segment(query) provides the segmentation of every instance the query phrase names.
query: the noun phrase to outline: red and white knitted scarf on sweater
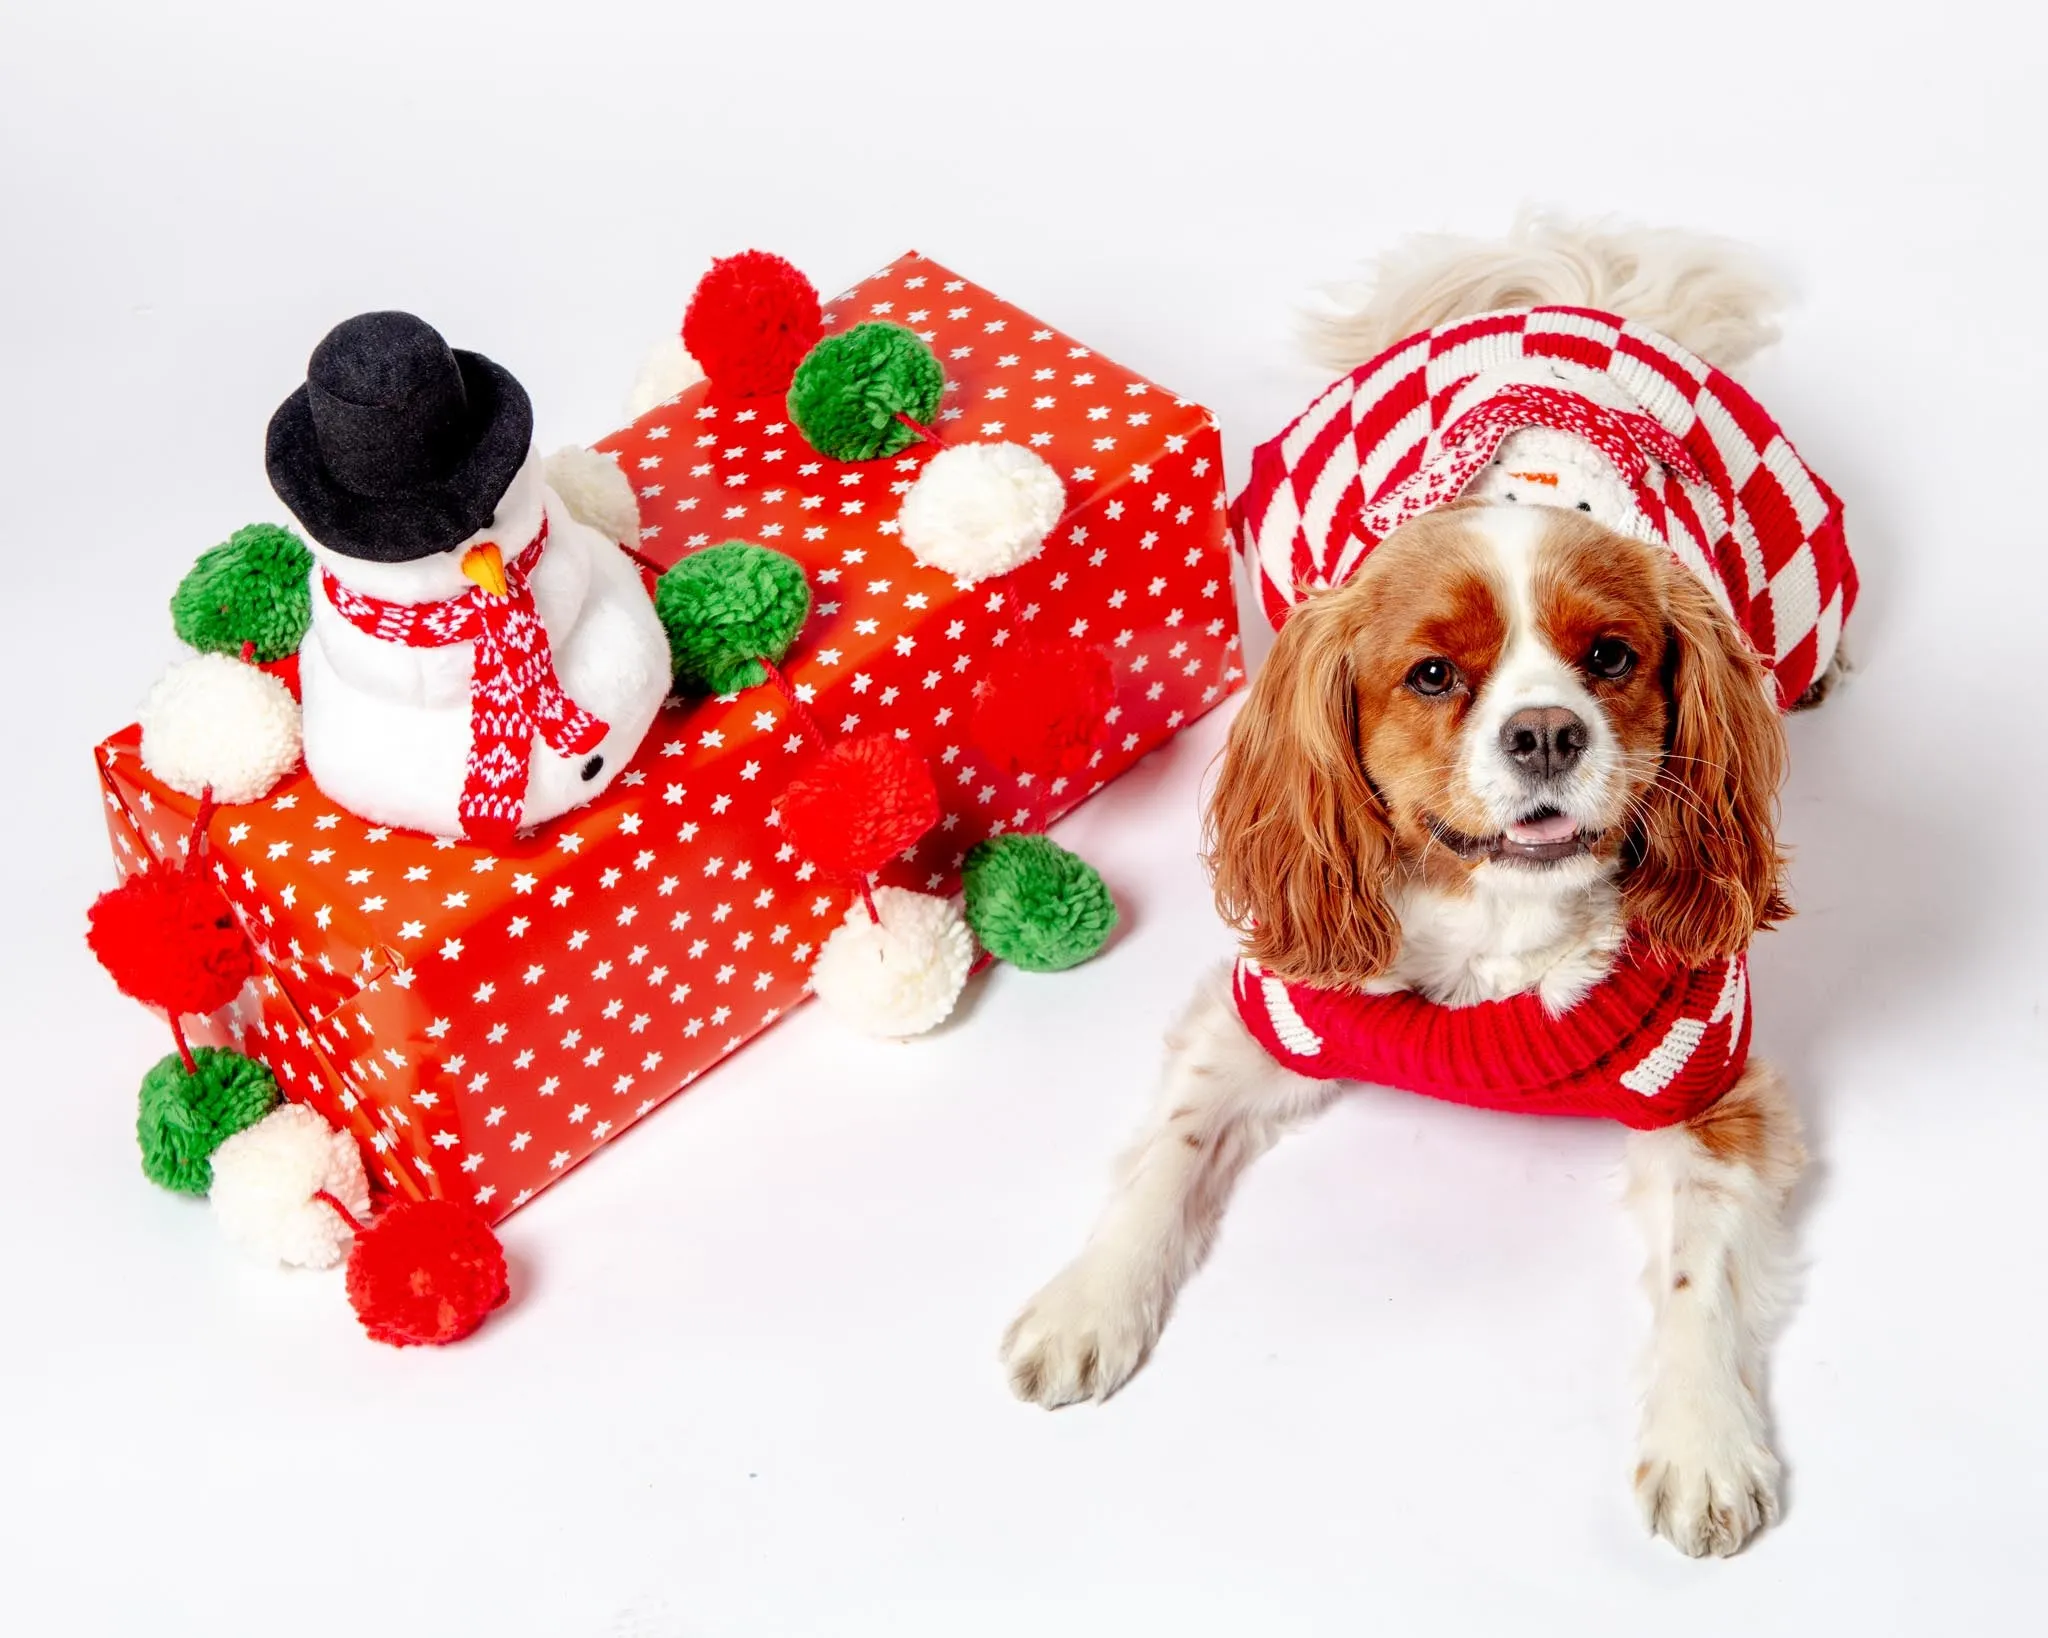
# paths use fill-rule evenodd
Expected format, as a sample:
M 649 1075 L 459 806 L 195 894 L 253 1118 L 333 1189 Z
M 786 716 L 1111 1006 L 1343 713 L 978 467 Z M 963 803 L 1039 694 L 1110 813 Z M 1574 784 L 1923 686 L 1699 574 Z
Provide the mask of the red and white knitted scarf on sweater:
M 547 519 L 517 558 L 504 566 L 506 594 L 500 597 L 479 586 L 457 597 L 424 604 L 391 603 L 347 588 L 328 571 L 321 576 L 324 593 L 338 614 L 369 636 L 415 648 L 436 648 L 464 642 L 475 643 L 470 699 L 471 741 L 458 813 L 467 839 L 494 845 L 511 840 L 523 813 L 535 736 L 565 757 L 593 752 L 609 732 L 606 724 L 567 697 L 556 674 L 545 629 L 528 583 L 548 537 Z
M 1551 1015 L 1533 993 L 1462 1007 L 1443 1006 L 1412 993 L 1372 994 L 1287 983 L 1242 958 L 1234 971 L 1233 992 L 1240 1015 L 1253 1036 L 1283 1065 L 1307 1077 L 1371 1082 L 1492 1110 L 1612 1118 L 1639 1130 L 1677 1124 L 1707 1108 L 1735 1084 L 1747 1061 L 1750 1033 L 1746 960 L 1740 956 L 1693 969 L 1652 959 L 1626 946 L 1612 971 L 1563 1014 Z
M 1303 594 L 1343 582 L 1393 527 L 1464 492 L 1510 434 L 1534 426 L 1568 433 L 1605 458 L 1633 502 L 1603 521 L 1621 532 L 1663 544 L 1710 588 L 1771 672 L 1780 706 L 1790 706 L 1829 665 L 1858 588 L 1837 497 L 1800 458 L 1776 422 L 1731 378 L 1654 330 L 1615 315 L 1582 308 L 1546 306 L 1461 318 L 1393 346 L 1327 388 L 1289 427 L 1254 451 L 1248 483 L 1232 508 L 1239 544 L 1255 571 L 1265 614 L 1277 626 Z

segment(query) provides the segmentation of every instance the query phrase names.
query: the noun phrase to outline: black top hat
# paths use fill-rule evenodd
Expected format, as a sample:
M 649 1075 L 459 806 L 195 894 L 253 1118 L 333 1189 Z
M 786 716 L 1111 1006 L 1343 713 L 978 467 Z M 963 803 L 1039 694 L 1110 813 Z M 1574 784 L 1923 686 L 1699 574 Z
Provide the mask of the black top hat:
M 332 329 L 310 356 L 306 383 L 279 406 L 268 427 L 266 465 L 274 490 L 317 541 L 343 555 L 384 562 L 410 561 L 447 549 L 486 525 L 529 452 L 532 431 L 530 402 L 518 382 L 502 367 L 476 353 L 451 350 L 438 332 L 413 314 L 383 310 L 355 316 Z

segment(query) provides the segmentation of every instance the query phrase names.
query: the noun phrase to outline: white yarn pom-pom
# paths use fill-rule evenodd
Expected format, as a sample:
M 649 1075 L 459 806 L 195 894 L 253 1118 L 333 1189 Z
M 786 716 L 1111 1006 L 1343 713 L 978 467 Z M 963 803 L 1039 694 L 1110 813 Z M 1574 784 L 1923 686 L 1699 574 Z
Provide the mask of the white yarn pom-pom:
M 279 679 L 227 655 L 205 654 L 172 665 L 157 682 L 139 713 L 143 765 L 171 788 L 196 797 L 210 786 L 216 799 L 226 805 L 257 800 L 297 766 L 301 753 L 300 709 Z
M 627 401 L 628 416 L 635 420 L 705 378 L 703 369 L 685 348 L 678 331 L 667 336 L 651 350 L 643 361 Z
M 613 456 L 572 444 L 554 452 L 544 461 L 544 479 L 573 517 L 630 549 L 639 545 L 639 509 L 637 495 Z
M 973 956 L 972 939 L 960 910 L 949 899 L 885 886 L 872 893 L 880 922 L 872 920 L 864 903 L 856 902 L 822 948 L 812 970 L 812 988 L 833 1013 L 862 1033 L 884 1038 L 901 1038 L 926 1032 L 950 1015 L 965 984 Z
M 1065 509 L 1065 492 L 1060 478 L 1042 458 L 1017 443 L 1001 442 L 953 445 L 933 456 L 906 495 L 899 513 L 902 540 L 919 562 L 946 572 L 967 584 L 1007 572 L 1037 555 Z
M 321 1190 L 333 1195 L 360 1221 L 369 1215 L 368 1185 L 359 1150 L 348 1134 L 332 1129 L 313 1109 L 289 1102 L 220 1144 L 211 1157 L 212 1180 L 208 1199 L 223 1230 L 238 1245 L 263 1260 L 316 1268 L 333 1267 L 345 1256 L 354 1232 L 336 1211 L 314 1196 Z

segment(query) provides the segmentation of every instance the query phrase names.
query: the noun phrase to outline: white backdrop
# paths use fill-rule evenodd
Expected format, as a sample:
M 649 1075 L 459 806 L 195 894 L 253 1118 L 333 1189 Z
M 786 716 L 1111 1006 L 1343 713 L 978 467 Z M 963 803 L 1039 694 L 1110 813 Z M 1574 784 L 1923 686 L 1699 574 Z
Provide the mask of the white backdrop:
M 1796 5 L 1383 5 L 876 7 L 190 3 L 11 0 L 0 17 L 0 526 L 7 577 L 6 1185 L 0 1187 L 0 1624 L 24 1633 L 970 1634 L 2038 1631 L 2044 1487 L 2042 821 L 2043 409 L 2042 25 L 2033 7 Z M 1160 1030 L 1201 966 L 1227 950 L 1195 864 L 1198 786 L 1227 712 L 1153 759 L 1070 824 L 1128 905 L 1129 936 L 1081 974 L 986 978 L 959 1026 L 909 1047 L 857 1044 L 808 1013 L 792 1020 L 504 1226 L 519 1297 L 471 1346 L 421 1356 L 364 1342 L 334 1280 L 244 1267 L 195 1205 L 149 1188 L 134 1164 L 132 1089 L 163 1033 L 96 971 L 79 938 L 86 903 L 110 878 L 88 753 L 174 653 L 164 600 L 196 551 L 248 519 L 281 517 L 260 464 L 263 424 L 329 323 L 370 306 L 409 306 L 525 380 L 545 446 L 609 429 L 636 364 L 712 254 L 762 244 L 836 288 L 915 245 L 1218 412 L 1233 471 L 1319 384 L 1289 348 L 1291 304 L 1409 230 L 1497 230 L 1524 200 L 1714 229 L 1761 245 L 1801 297 L 1758 390 L 1847 503 L 1864 580 L 1855 687 L 1793 729 L 1797 920 L 1757 951 L 1757 1043 L 1796 1079 L 1820 1160 L 1798 1200 L 1806 1292 L 1778 1347 L 1772 1397 L 1790 1476 L 1786 1522 L 1734 1563 L 1690 1564 L 1642 1535 L 1627 1496 L 1638 1251 L 1615 1203 L 1615 1131 L 1483 1116 L 1390 1096 L 1354 1099 L 1258 1167 L 1153 1363 L 1114 1404 L 1047 1415 L 1011 1401 L 992 1355 L 1010 1311 L 1077 1243 L 1150 1083 Z

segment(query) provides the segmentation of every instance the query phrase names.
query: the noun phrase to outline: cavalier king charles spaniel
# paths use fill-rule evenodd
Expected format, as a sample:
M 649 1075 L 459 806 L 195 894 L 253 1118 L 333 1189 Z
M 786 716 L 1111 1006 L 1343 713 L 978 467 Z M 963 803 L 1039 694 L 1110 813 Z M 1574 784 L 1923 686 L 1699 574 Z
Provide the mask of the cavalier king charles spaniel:
M 1671 552 L 1560 499 L 1554 476 L 1494 466 L 1483 482 L 1394 526 L 1341 582 L 1294 607 L 1231 730 L 1207 816 L 1215 899 L 1257 974 L 1371 995 L 1405 991 L 1452 1009 L 1532 995 L 1559 1017 L 1607 975 L 1630 940 L 1690 966 L 1739 959 L 1752 937 L 1787 914 L 1774 820 L 1787 745 L 1765 665 L 1701 577 Z M 1648 1526 L 1688 1554 L 1730 1554 L 1778 1514 L 1779 1474 L 1760 1397 L 1762 1341 L 1782 1284 L 1781 1208 L 1803 1162 L 1798 1118 L 1776 1071 L 1738 1056 L 1730 1036 L 1728 1087 L 1703 1111 L 1627 1136 L 1627 1194 L 1647 1233 L 1653 1326 L 1633 1487 Z M 1328 1104 L 1342 1086 L 1283 1066 L 1249 1031 L 1226 974 L 1205 982 L 1170 1040 L 1163 1092 L 1085 1249 L 1018 1314 L 1001 1350 L 1015 1393 L 1047 1407 L 1110 1396 L 1148 1357 L 1182 1284 L 1210 1248 L 1236 1177 L 1287 1127 Z M 1725 371 L 1770 337 L 1767 289 L 1720 245 L 1675 235 L 1607 234 L 1540 225 L 1501 247 L 1437 241 L 1388 267 L 1369 296 L 1325 325 L 1330 361 L 1352 367 L 1398 339 L 1468 315 L 1557 303 L 1635 319 Z M 1824 693 L 1831 666 L 1799 704 Z

